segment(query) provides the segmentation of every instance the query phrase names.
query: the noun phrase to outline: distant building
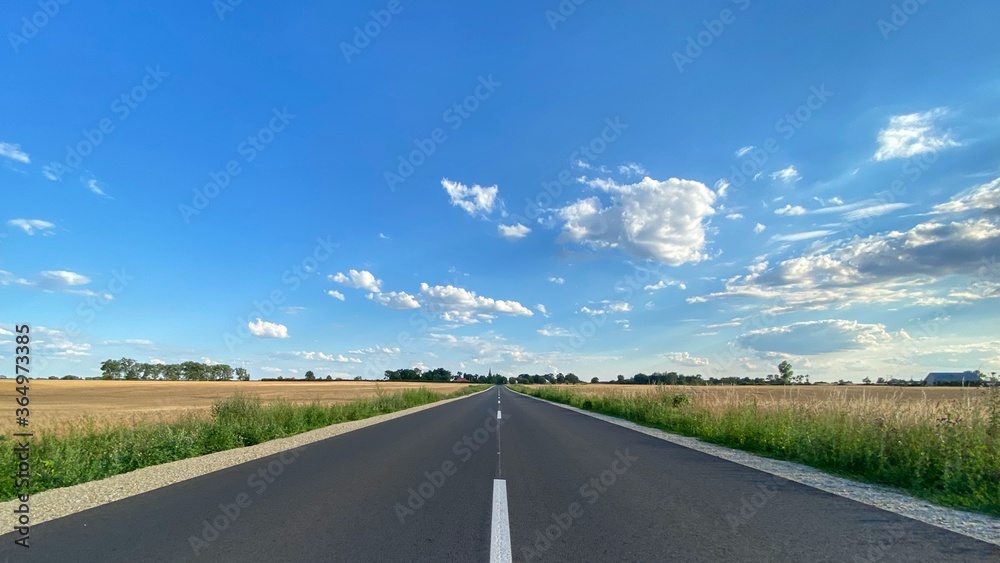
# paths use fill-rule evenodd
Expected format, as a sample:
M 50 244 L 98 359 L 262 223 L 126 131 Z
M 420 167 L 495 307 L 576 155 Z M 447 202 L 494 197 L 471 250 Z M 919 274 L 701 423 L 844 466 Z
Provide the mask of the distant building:
M 925 385 L 949 385 L 960 384 L 977 383 L 981 381 L 977 373 L 973 371 L 966 371 L 964 372 L 933 372 L 928 374 L 924 381 Z
M 469 380 L 464 378 L 465 377 L 457 377 L 452 380 L 452 381 L 458 383 L 470 383 L 470 381 Z

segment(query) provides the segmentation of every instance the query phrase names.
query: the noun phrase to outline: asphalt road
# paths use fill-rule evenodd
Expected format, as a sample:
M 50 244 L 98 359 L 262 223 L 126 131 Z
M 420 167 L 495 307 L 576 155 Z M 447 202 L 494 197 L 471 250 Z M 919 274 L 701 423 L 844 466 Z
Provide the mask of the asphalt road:
M 1000 561 L 1000 548 L 688 449 L 501 389 L 487 392 L 306 446 L 296 451 L 244 464 L 32 527 L 29 550 L 13 546 L 15 534 L 0 536 L 0 560 L 65 562 L 158 561 L 487 561 L 508 548 L 516 561 L 849 561 L 949 562 Z M 501 424 L 494 418 L 500 400 Z M 494 496 L 505 488 L 506 499 Z

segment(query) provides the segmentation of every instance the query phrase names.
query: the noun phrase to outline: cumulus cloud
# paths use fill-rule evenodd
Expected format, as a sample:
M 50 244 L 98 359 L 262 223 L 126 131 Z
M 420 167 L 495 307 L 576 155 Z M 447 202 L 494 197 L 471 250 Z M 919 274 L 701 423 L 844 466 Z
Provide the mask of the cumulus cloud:
M 571 332 L 563 328 L 551 324 L 547 324 L 536 331 L 540 335 L 548 337 L 565 337 L 572 336 Z
M 693 356 L 687 352 L 675 352 L 662 355 L 675 364 L 692 367 L 700 367 L 709 365 L 709 360 L 701 357 Z
M 947 133 L 938 131 L 935 121 L 947 114 L 947 108 L 939 108 L 925 112 L 892 116 L 888 126 L 879 132 L 878 137 L 879 147 L 874 156 L 875 160 L 880 161 L 903 158 L 907 158 L 952 147 L 961 146 Z
M 882 324 L 864 324 L 854 321 L 833 319 L 794 323 L 786 326 L 754 330 L 741 335 L 736 340 L 740 346 L 760 352 L 796 355 L 815 355 L 850 350 L 870 349 L 891 342 L 893 338 Z
M 524 225 L 517 223 L 518 224 L 507 226 L 509 225 L 498 225 L 498 233 L 504 238 L 511 241 L 521 239 L 527 236 L 532 230 L 532 229 Z
M 419 302 L 411 295 L 401 291 L 399 292 L 369 293 L 367 298 L 372 300 L 388 308 L 396 310 L 404 310 L 421 308 Z
M 18 228 L 22 230 L 29 235 L 34 235 L 36 232 L 44 234 L 51 234 L 51 230 L 56 226 L 52 223 L 47 221 L 36 219 L 14 219 L 7 221 L 7 226 Z
M 329 296 L 330 296 L 341 301 L 345 301 L 345 296 L 341 292 L 334 290 L 330 290 L 326 292 Z
M 580 309 L 580 312 L 593 316 L 603 315 L 609 313 L 620 313 L 632 311 L 632 305 L 623 301 L 602 301 L 599 308 L 592 308 L 588 306 L 585 306 Z
M 736 220 L 744 218 L 744 215 L 740 213 L 730 213 L 726 215 L 726 219 L 732 220 Z
M 545 305 L 541 304 L 536 304 L 535 309 L 537 311 L 544 316 L 548 316 L 548 313 L 546 308 Z
M 430 310 L 436 312 L 446 321 L 468 324 L 491 320 L 497 314 L 501 314 L 513 316 L 533 316 L 533 312 L 523 305 L 515 301 L 507 300 L 501 300 L 480 296 L 474 292 L 463 288 L 450 285 L 442 286 L 431 286 L 426 283 L 421 283 L 419 298 Z
M 289 337 L 287 327 L 283 325 L 262 320 L 259 318 L 254 322 L 248 323 L 248 327 L 252 335 L 262 338 L 272 338 L 283 339 Z
M 800 206 L 793 206 L 789 204 L 782 208 L 774 210 L 775 215 L 780 215 L 797 216 L 804 215 L 807 213 L 806 209 Z
M 378 280 L 372 273 L 365 270 L 358 271 L 351 269 L 348 274 L 338 273 L 328 277 L 329 280 L 352 288 L 361 289 L 377 293 L 381 291 L 381 280 Z
M 497 198 L 498 186 L 484 187 L 477 185 L 470 187 L 463 184 L 446 179 L 442 179 L 441 184 L 449 196 L 451 204 L 464 210 L 472 216 L 492 214 Z
M 773 180 L 781 181 L 787 183 L 793 183 L 797 181 L 801 178 L 799 173 L 793 165 L 770 175 Z
M 564 279 L 560 277 L 549 277 L 548 280 L 550 282 L 559 285 L 561 285 L 565 283 Z
M 705 220 L 716 212 L 712 207 L 717 195 L 705 185 L 694 181 L 674 179 L 659 181 L 647 177 L 635 184 L 622 185 L 609 180 L 591 180 L 588 185 L 610 194 L 610 204 L 605 206 L 597 196 L 579 200 L 556 211 L 556 219 L 562 223 L 560 241 L 577 243 L 599 249 L 614 248 L 641 259 L 648 259 L 673 266 L 705 260 Z
M 30 164 L 30 158 L 28 154 L 21 149 L 20 145 L 6 142 L 0 142 L 0 157 L 9 159 L 26 164 Z
M 766 226 L 760 223 L 757 223 L 754 228 L 753 231 L 755 234 L 759 234 L 765 230 L 766 230 Z

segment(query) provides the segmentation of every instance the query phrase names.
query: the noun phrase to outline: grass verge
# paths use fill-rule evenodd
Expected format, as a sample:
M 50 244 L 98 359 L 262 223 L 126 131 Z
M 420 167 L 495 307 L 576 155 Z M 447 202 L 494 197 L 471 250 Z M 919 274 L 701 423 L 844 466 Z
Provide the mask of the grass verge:
M 936 504 L 1000 517 L 1000 389 L 976 390 L 960 401 L 949 401 L 915 408 L 893 399 L 852 401 L 796 402 L 793 397 L 765 404 L 754 397 L 743 396 L 724 404 L 663 386 L 651 392 L 622 392 L 611 395 L 586 396 L 567 388 L 510 386 L 514 390 L 540 398 L 624 419 L 648 426 L 781 460 L 793 461 L 852 479 L 891 486 Z
M 375 397 L 331 406 L 315 404 L 295 405 L 280 401 L 264 404 L 255 395 L 239 394 L 214 402 L 211 420 L 192 416 L 172 423 L 141 423 L 134 427 L 86 427 L 74 430 L 67 434 L 35 437 L 31 444 L 31 485 L 27 492 L 33 493 L 92 481 L 150 466 L 256 444 L 343 422 L 358 420 L 473 393 L 485 389 L 487 385 L 471 385 L 445 396 L 422 388 L 389 394 L 379 389 Z M 0 462 L 7 468 L 17 469 L 16 442 L 0 434 Z M 25 489 L 15 489 L 13 478 L 0 479 L 0 501 L 11 500 Z

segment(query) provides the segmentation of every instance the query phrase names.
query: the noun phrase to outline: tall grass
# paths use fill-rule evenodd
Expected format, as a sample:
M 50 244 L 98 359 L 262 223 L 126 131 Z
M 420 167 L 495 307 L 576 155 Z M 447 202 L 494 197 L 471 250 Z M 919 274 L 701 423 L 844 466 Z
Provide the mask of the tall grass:
M 892 486 L 941 505 L 1000 516 L 1000 388 L 970 389 L 961 399 L 946 401 L 905 401 L 898 397 L 851 397 L 834 391 L 824 396 L 789 393 L 778 396 L 757 396 L 737 391 L 658 388 L 653 390 L 587 396 L 566 388 L 514 386 L 517 391 L 715 443 L 779 459 L 790 460 L 863 481 Z
M 300 433 L 333 424 L 361 419 L 468 394 L 484 389 L 486 385 L 466 386 L 450 395 L 435 393 L 424 388 L 406 390 L 390 394 L 379 388 L 375 397 L 329 406 L 316 404 L 296 405 L 280 401 L 264 404 L 255 395 L 239 394 L 214 402 L 211 419 L 191 415 L 173 422 L 141 422 L 133 427 L 87 425 L 60 435 L 53 434 L 36 437 L 31 444 L 31 493 L 96 480 L 150 466 L 255 444 Z M 0 463 L 10 471 L 17 470 L 16 441 L 0 435 Z M 11 500 L 21 489 L 15 490 L 13 478 L 0 479 L 0 500 Z

